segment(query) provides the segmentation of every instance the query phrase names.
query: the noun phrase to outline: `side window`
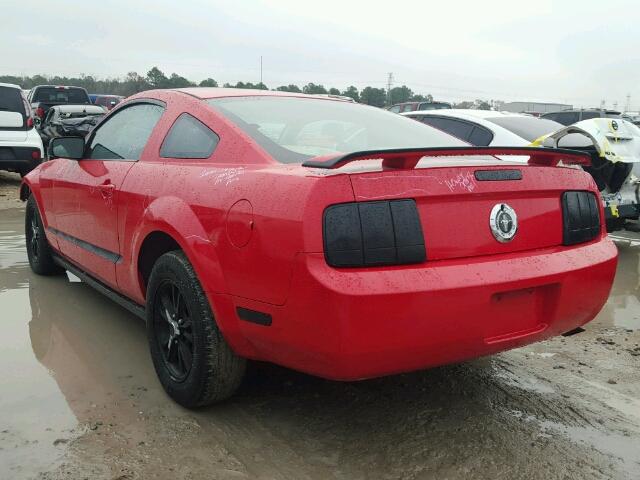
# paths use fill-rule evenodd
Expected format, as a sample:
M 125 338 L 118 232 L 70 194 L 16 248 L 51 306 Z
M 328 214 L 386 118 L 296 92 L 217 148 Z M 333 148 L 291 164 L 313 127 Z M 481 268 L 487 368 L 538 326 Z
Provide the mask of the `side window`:
M 154 128 L 164 111 L 164 107 L 154 104 L 134 104 L 119 111 L 105 120 L 96 130 L 92 138 L 87 154 L 87 158 L 104 160 L 117 159 L 138 160 Z
M 389 108 L 389 111 L 395 113 L 399 113 L 401 108 L 401 106 L 400 105 L 396 105 Z
M 489 130 L 483 127 L 476 125 L 473 130 L 468 140 L 472 145 L 477 146 L 488 146 L 491 142 L 493 138 L 493 133 Z
M 201 159 L 208 158 L 213 152 L 219 141 L 219 136 L 196 118 L 186 113 L 182 113 L 177 119 L 167 134 L 163 142 L 160 152 L 160 156 L 166 158 L 190 158 Z
M 462 140 L 468 141 L 468 139 L 471 134 L 474 127 L 472 124 L 453 119 L 441 117 L 437 117 L 429 115 L 425 115 L 422 121 L 439 129 Z

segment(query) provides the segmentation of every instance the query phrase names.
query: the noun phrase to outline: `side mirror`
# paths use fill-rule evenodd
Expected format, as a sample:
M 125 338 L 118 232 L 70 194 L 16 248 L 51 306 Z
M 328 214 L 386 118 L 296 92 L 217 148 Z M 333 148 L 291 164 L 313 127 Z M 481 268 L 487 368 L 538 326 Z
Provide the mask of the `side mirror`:
M 85 144 L 84 138 L 80 137 L 57 137 L 52 139 L 49 143 L 47 152 L 49 159 L 58 158 L 60 157 L 78 160 L 82 159 L 84 154 Z

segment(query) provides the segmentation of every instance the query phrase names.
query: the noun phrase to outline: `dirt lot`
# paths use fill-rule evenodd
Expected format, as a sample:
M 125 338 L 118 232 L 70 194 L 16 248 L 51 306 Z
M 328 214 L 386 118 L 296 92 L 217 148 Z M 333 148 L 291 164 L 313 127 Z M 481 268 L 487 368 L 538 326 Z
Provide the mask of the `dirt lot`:
M 0 291 L 0 365 L 0 479 L 190 479 L 194 478 L 335 479 L 463 479 L 640 479 L 640 315 L 639 290 L 640 242 L 619 239 L 620 261 L 615 287 L 606 307 L 584 333 L 461 364 L 416 373 L 356 383 L 333 383 L 268 365 L 254 365 L 239 395 L 225 404 L 197 411 L 184 410 L 169 400 L 158 385 L 148 354 L 142 322 L 84 285 L 64 277 L 42 278 L 30 273 L 23 246 L 23 210 L 15 200 L 0 196 Z M 0 173 L 0 194 L 14 194 L 18 179 Z

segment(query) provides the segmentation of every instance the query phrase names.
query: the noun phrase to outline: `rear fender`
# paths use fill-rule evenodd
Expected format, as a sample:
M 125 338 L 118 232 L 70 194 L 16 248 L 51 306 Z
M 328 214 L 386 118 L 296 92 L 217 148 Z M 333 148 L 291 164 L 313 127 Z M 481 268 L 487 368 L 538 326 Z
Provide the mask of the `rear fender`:
M 132 263 L 137 273 L 139 252 L 143 242 L 148 235 L 154 232 L 162 232 L 168 234 L 178 243 L 193 266 L 205 290 L 217 293 L 228 293 L 215 247 L 209 238 L 203 226 L 191 208 L 182 200 L 176 197 L 162 197 L 153 201 L 145 210 L 139 226 L 132 236 Z
M 23 178 L 20 186 L 19 195 L 20 200 L 26 202 L 31 194 L 33 194 L 36 200 L 37 207 L 45 229 L 49 224 L 47 214 L 43 208 L 43 203 L 40 188 L 39 167 L 29 173 Z
M 144 298 L 144 291 L 141 280 L 138 275 L 138 259 L 141 246 L 147 236 L 154 232 L 162 232 L 172 237 L 183 251 L 194 269 L 202 286 L 206 293 L 217 324 L 227 341 L 236 353 L 246 353 L 249 349 L 243 336 L 240 332 L 237 318 L 223 301 L 228 298 L 226 284 L 222 271 L 215 246 L 208 236 L 202 224 L 191 208 L 182 200 L 176 197 L 163 197 L 155 200 L 146 208 L 138 228 L 132 236 L 131 266 L 128 270 L 131 275 L 135 276 L 135 281 L 138 286 L 140 298 Z M 214 298 L 218 298 L 220 302 L 214 303 Z

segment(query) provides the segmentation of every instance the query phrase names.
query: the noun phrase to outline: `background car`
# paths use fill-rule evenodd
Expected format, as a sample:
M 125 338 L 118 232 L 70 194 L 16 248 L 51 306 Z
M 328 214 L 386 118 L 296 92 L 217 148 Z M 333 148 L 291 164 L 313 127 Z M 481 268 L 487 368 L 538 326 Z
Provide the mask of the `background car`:
M 551 136 L 558 139 L 552 146 L 582 151 L 590 155 L 592 165 L 580 167 L 592 176 L 600 192 L 602 201 L 605 205 L 605 216 L 607 231 L 611 232 L 625 228 L 639 232 L 638 221 L 637 179 L 638 167 L 633 168 L 638 159 L 629 153 L 636 151 L 630 144 L 639 136 L 636 129 L 628 133 L 626 122 L 620 118 L 617 127 L 621 135 L 624 129 L 625 147 L 626 151 L 620 157 L 625 161 L 616 161 L 615 152 L 612 161 L 607 158 L 619 145 L 613 142 L 606 148 L 606 138 L 601 132 L 608 132 L 608 127 L 599 124 L 600 119 L 590 119 L 572 125 L 570 129 L 554 121 L 519 114 L 476 110 L 448 110 L 440 112 L 412 112 L 404 115 L 440 129 L 476 146 L 525 146 L 537 142 L 537 146 L 543 146 L 542 137 Z M 508 160 L 527 161 L 526 157 L 512 158 Z
M 540 118 L 545 119 L 552 120 L 566 126 L 585 120 L 596 118 L 621 118 L 621 112 L 613 110 L 601 109 L 571 109 L 555 112 L 546 113 L 540 116 Z
M 451 109 L 452 105 L 446 102 L 432 101 L 430 102 L 425 101 L 421 102 L 406 102 L 395 104 L 388 108 L 388 110 L 394 113 L 400 113 L 421 110 L 419 111 L 428 110 L 432 110 Z
M 47 112 L 52 106 L 66 104 L 78 104 L 85 105 L 92 104 L 86 90 L 82 87 L 68 86 L 40 85 L 31 89 L 28 100 L 30 102 L 36 124 L 43 120 Z
M 125 97 L 117 95 L 95 94 L 90 95 L 92 103 L 96 105 L 99 105 L 109 110 L 113 109 L 116 105 L 120 103 Z
M 501 148 L 498 153 L 531 156 L 529 165 L 504 162 L 441 131 L 381 109 L 330 98 L 271 91 L 212 88 L 143 91 L 119 105 L 86 138 L 62 137 L 51 140 L 52 159 L 25 177 L 19 195 L 26 201 L 25 240 L 32 271 L 46 276 L 66 269 L 145 320 L 152 360 L 165 391 L 184 407 L 202 406 L 231 396 L 242 380 L 247 359 L 267 361 L 334 380 L 356 380 L 436 366 L 503 351 L 571 331 L 593 319 L 606 301 L 615 271 L 617 250 L 604 231 L 593 184 L 587 174 L 574 168 L 554 168 L 560 160 L 568 164 L 588 161 L 584 154 L 548 149 Z M 587 276 L 596 280 L 585 296 L 584 280 Z
M 635 125 L 640 126 L 640 112 L 624 112 L 622 115 L 622 119 L 626 120 L 634 124 Z
M 35 129 L 29 105 L 20 87 L 12 84 L 0 83 L 0 169 L 17 172 L 23 175 L 37 166 L 43 157 L 43 146 L 41 138 Z
M 40 126 L 40 133 L 45 149 L 52 138 L 63 136 L 85 136 L 94 128 L 107 113 L 106 109 L 97 105 L 59 105 L 50 108 Z
M 403 115 L 439 129 L 475 146 L 488 146 L 492 145 L 505 146 L 526 146 L 541 136 L 560 129 L 564 126 L 556 122 L 527 115 L 486 110 L 451 109 L 447 110 L 403 113 Z

